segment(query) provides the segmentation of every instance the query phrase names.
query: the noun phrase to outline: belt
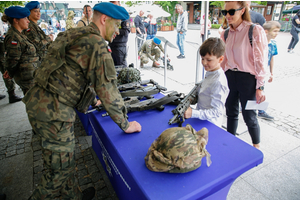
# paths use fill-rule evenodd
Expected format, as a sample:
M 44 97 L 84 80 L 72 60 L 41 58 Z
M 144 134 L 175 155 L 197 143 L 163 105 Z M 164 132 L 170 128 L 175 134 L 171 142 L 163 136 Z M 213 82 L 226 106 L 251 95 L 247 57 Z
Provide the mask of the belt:
M 241 71 L 237 68 L 232 68 L 234 69 L 229 69 L 232 71 Z

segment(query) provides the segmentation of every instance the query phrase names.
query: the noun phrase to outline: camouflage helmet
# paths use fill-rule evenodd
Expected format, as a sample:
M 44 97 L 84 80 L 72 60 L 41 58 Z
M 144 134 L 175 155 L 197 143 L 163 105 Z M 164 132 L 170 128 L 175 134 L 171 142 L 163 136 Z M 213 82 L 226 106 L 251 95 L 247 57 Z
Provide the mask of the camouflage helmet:
M 75 16 L 75 15 L 74 11 L 70 10 L 68 12 L 68 18 L 70 16 L 71 17 Z
M 119 73 L 117 78 L 119 86 L 121 84 L 123 84 L 135 82 L 141 81 L 140 72 L 138 69 L 129 67 L 126 67 L 122 69 Z
M 210 155 L 205 148 L 208 141 L 208 130 L 204 128 L 197 132 L 189 123 L 186 127 L 176 127 L 167 129 L 161 133 L 161 134 L 152 144 L 149 149 L 145 158 L 145 162 L 148 169 L 152 171 L 158 172 L 181 173 L 185 173 L 196 169 L 201 166 L 201 162 L 202 158 L 206 156 L 207 162 L 207 166 L 211 165 Z

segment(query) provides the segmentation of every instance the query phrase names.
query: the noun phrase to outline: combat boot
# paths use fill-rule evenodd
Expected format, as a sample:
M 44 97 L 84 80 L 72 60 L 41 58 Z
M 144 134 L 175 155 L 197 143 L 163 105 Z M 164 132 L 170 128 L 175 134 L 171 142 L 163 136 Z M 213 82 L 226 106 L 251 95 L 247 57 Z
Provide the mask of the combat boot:
M 17 96 L 14 91 L 10 91 L 9 93 L 8 91 L 9 97 L 9 103 L 13 103 L 21 101 L 23 97 Z
M 83 195 L 82 200 L 92 200 L 93 199 L 95 195 L 95 191 L 94 187 L 90 187 L 86 189 L 82 192 Z
M 159 68 L 161 68 L 159 66 L 155 64 L 155 63 L 154 61 L 152 67 Z
M 140 67 L 143 68 L 144 66 L 143 62 L 141 60 L 140 65 Z
M 5 95 L 0 94 L 0 100 L 5 98 L 7 96 Z

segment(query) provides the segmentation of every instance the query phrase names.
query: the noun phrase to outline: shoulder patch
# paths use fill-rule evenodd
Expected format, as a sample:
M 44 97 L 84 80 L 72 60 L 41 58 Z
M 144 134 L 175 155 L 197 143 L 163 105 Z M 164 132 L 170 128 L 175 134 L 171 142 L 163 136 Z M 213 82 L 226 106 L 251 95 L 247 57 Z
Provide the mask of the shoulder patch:
M 17 45 L 18 44 L 17 41 L 12 41 L 11 44 L 13 45 Z
M 107 45 L 107 49 L 111 54 L 112 51 L 110 47 L 108 46 Z
M 32 30 L 29 28 L 25 31 L 30 32 Z

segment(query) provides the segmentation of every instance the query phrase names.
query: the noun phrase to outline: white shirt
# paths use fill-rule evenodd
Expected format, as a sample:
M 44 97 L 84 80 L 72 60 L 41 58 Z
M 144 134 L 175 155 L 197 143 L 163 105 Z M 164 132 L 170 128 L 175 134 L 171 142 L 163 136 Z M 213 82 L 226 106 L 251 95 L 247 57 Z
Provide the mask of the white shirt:
M 210 71 L 206 72 L 205 77 L 202 83 L 197 89 L 198 96 L 198 100 L 196 108 L 192 110 L 192 118 L 198 118 L 202 120 L 207 120 L 211 122 L 220 127 L 221 127 L 223 119 L 223 114 L 225 106 L 225 102 L 229 93 L 229 90 L 226 76 L 222 68 L 218 69 L 218 70 L 210 72 Z

